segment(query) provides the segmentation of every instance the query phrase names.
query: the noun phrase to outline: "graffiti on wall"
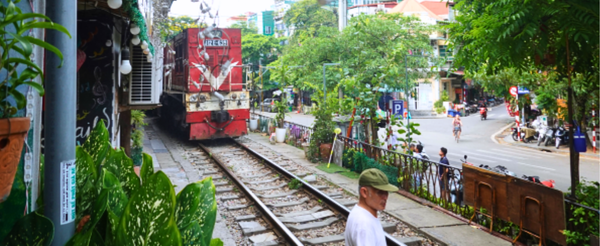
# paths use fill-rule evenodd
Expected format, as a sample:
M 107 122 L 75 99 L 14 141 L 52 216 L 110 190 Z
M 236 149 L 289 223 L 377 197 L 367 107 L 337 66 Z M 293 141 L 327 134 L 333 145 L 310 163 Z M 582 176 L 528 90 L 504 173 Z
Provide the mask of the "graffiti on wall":
M 113 72 L 114 68 L 112 63 L 113 61 L 112 47 L 107 46 L 107 40 L 112 40 L 112 31 L 110 27 L 106 22 L 94 21 L 78 22 L 78 30 L 80 42 L 78 49 L 85 53 L 85 59 L 78 72 L 77 126 L 76 131 L 76 140 L 78 145 L 83 144 L 85 140 L 89 135 L 91 131 L 100 121 L 104 121 L 108 129 L 112 128 L 114 123 L 112 117 L 114 109 Z M 112 139 L 112 132 L 109 130 L 109 133 Z

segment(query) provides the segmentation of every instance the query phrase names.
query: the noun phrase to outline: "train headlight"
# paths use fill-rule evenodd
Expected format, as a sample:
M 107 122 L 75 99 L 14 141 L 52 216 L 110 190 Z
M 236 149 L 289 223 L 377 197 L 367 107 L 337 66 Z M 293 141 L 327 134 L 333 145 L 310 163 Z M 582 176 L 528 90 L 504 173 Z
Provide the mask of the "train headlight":
M 231 95 L 232 99 L 235 99 L 233 100 L 237 99 L 237 94 L 233 94 Z
M 241 99 L 245 99 L 246 96 L 243 92 L 240 96 Z
M 207 102 L 206 101 L 206 96 L 205 95 L 201 95 L 199 101 L 201 103 Z

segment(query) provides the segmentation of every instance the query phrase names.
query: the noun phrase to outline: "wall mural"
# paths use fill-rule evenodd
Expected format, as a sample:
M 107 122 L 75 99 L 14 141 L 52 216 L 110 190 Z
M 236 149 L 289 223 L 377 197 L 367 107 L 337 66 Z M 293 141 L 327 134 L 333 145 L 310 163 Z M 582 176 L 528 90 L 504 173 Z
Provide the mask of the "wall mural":
M 95 19 L 98 21 L 87 21 L 85 20 L 78 22 L 78 53 L 84 52 L 85 56 L 78 56 L 78 63 L 81 63 L 78 73 L 77 125 L 76 132 L 76 140 L 78 145 L 82 144 L 99 121 L 103 120 L 108 129 L 112 127 L 114 123 L 111 116 L 114 108 L 113 77 L 113 58 L 112 47 L 106 45 L 113 42 L 106 42 L 112 39 L 112 31 L 111 27 L 106 20 Z M 112 132 L 109 130 L 109 133 L 112 139 Z

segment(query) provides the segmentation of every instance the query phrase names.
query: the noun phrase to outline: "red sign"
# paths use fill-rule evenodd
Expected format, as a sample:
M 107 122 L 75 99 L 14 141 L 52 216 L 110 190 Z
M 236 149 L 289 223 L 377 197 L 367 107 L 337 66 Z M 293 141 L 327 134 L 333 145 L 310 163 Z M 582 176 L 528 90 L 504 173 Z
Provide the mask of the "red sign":
M 518 92 L 518 88 L 515 86 L 511 86 L 513 87 L 510 87 L 509 91 L 511 95 L 516 97 Z

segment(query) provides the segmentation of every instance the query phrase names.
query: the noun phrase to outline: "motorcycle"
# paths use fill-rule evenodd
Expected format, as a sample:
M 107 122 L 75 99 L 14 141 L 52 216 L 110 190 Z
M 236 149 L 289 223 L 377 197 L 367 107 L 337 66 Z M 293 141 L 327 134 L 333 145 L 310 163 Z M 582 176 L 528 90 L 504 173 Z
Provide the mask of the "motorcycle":
M 555 187 L 555 181 L 553 180 L 549 180 L 541 181 L 539 177 L 540 176 L 531 176 L 523 175 L 521 178 L 532 182 L 541 184 L 548 187 L 553 188 Z
M 528 143 L 535 140 L 537 135 L 535 134 L 529 137 L 526 137 L 526 134 L 524 129 L 522 126 L 520 134 L 520 138 L 524 143 Z M 514 141 L 518 141 L 517 128 L 511 128 L 512 132 L 512 137 Z
M 480 107 L 479 109 L 480 119 L 482 120 L 486 120 L 487 118 L 487 108 L 485 107 Z
M 567 144 L 568 146 L 569 142 L 570 144 L 569 137 L 567 130 L 563 127 L 561 126 L 557 128 L 557 129 L 555 132 L 555 145 L 556 149 L 559 149 L 559 146 L 562 144 Z
M 547 137 L 547 132 L 552 130 L 546 125 L 541 125 L 539 129 L 538 127 L 537 133 L 538 137 L 537 136 L 538 141 L 537 145 L 540 146 L 542 142 L 545 142 Z

